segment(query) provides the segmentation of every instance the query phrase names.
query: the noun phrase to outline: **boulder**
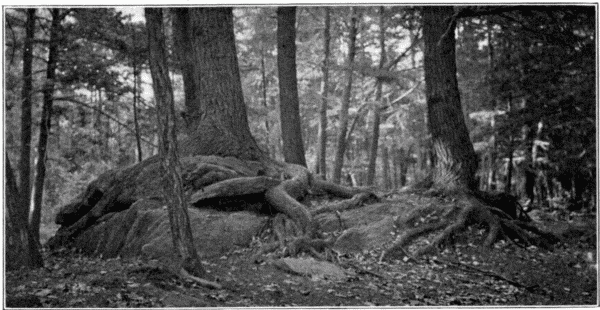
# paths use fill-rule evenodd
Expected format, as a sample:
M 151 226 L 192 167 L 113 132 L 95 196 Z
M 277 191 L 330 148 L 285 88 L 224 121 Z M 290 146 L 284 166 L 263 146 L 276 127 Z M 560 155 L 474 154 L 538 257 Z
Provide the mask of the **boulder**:
M 75 238 L 73 246 L 90 255 L 101 255 L 106 258 L 120 256 L 124 257 L 143 256 L 151 258 L 172 257 L 175 253 L 172 248 L 172 242 L 167 208 L 159 200 L 149 199 L 141 199 L 136 202 L 127 210 L 104 215 L 98 221 Z M 248 246 L 253 238 L 263 228 L 267 221 L 267 217 L 246 211 L 236 212 L 222 212 L 210 209 L 188 208 L 196 248 L 200 256 L 207 257 L 222 255 L 237 246 Z

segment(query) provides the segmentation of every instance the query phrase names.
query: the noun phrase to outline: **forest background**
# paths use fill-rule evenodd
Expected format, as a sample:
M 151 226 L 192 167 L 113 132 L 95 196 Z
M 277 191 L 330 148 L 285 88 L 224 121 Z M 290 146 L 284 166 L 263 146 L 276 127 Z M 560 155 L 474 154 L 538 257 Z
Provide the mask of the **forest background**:
M 37 9 L 32 43 L 32 90 L 23 89 L 23 52 L 26 32 L 26 11 L 22 9 L 5 9 L 5 135 L 6 167 L 15 171 L 17 175 L 28 174 L 39 205 L 42 242 L 51 235 L 56 226 L 53 221 L 58 208 L 68 202 L 99 174 L 111 168 L 127 166 L 157 153 L 154 108 L 147 61 L 145 27 L 140 14 L 127 15 L 132 6 L 120 9 L 111 8 L 59 10 L 60 21 L 51 38 L 51 10 Z M 518 12 L 461 19 L 457 26 L 457 73 L 464 115 L 479 162 L 478 178 L 480 189 L 506 192 L 518 196 L 526 207 L 589 209 L 595 200 L 595 88 L 593 22 L 576 9 L 528 13 Z M 421 25 L 416 11 L 406 7 L 389 7 L 385 12 L 385 70 L 380 65 L 378 7 L 361 7 L 352 70 L 354 78 L 347 111 L 342 111 L 348 51 L 349 7 L 331 8 L 329 60 L 324 67 L 323 7 L 300 7 L 297 13 L 297 70 L 302 135 L 308 168 L 329 178 L 334 172 L 334 154 L 341 144 L 336 137 L 340 130 L 340 118 L 347 112 L 347 124 L 341 183 L 357 186 L 374 186 L 385 191 L 399 189 L 429 173 L 435 161 L 426 122 L 426 106 L 423 81 Z M 252 133 L 262 148 L 277 159 L 283 159 L 278 90 L 275 7 L 246 7 L 234 9 L 236 42 L 245 100 Z M 28 119 L 20 107 L 24 91 L 31 92 L 31 131 L 29 164 L 19 163 L 23 155 L 22 121 Z M 171 68 L 176 107 L 183 112 L 183 93 L 181 76 L 176 68 Z M 48 51 L 54 48 L 54 77 L 50 77 Z M 325 70 L 328 84 L 323 96 Z

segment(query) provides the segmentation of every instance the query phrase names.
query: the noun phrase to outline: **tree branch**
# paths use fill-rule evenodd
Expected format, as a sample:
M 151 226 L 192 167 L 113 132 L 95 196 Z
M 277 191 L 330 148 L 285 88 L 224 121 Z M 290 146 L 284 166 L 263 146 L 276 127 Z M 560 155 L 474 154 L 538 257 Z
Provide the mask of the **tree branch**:
M 135 131 L 120 121 L 112 115 L 107 113 L 104 111 L 92 106 L 87 103 L 80 100 L 76 99 L 73 97 L 54 97 L 53 100 L 60 101 L 65 101 L 81 105 L 104 115 L 121 126 L 122 126 L 129 131 L 135 135 Z M 142 140 L 148 144 L 154 147 L 158 146 L 151 141 L 143 137 L 141 137 Z

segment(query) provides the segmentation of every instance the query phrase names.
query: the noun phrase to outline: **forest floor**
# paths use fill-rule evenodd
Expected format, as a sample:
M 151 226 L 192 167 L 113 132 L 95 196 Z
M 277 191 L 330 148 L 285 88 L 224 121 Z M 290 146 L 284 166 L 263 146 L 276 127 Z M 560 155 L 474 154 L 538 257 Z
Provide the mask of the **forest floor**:
M 334 281 L 315 276 L 311 277 L 288 273 L 275 266 L 267 256 L 260 264 L 250 259 L 257 249 L 240 248 L 221 257 L 203 260 L 206 269 L 226 287 L 220 290 L 213 290 L 182 280 L 159 268 L 152 261 L 91 258 L 68 252 L 50 254 L 44 251 L 45 268 L 31 272 L 5 272 L 5 293 L 8 307 L 162 307 L 329 306 L 399 306 L 530 305 L 598 305 L 596 240 L 577 238 L 559 244 L 551 251 L 531 247 L 521 248 L 512 243 L 500 242 L 492 249 L 482 249 L 476 245 L 484 231 L 470 230 L 457 245 L 434 256 L 417 259 L 404 259 L 380 263 L 378 253 L 369 252 L 339 258 L 347 276 L 343 281 Z

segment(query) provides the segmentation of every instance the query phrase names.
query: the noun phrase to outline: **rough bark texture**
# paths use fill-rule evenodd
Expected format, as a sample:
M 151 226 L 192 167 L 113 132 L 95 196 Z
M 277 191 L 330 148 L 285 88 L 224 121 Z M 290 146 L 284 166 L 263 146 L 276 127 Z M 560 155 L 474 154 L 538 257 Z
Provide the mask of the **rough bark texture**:
M 52 9 L 51 13 L 52 17 L 46 75 L 46 80 L 43 92 L 43 100 L 42 115 L 40 125 L 38 148 L 38 157 L 36 169 L 35 183 L 33 189 L 33 208 L 30 215 L 29 224 L 35 240 L 39 240 L 39 232 L 41 217 L 41 212 L 46 171 L 46 159 L 48 137 L 50 132 L 55 78 L 56 61 L 58 54 L 58 34 L 60 22 L 60 9 Z
M 424 64 L 428 113 L 428 127 L 432 137 L 436 158 L 434 173 L 434 187 L 445 190 L 462 189 L 476 189 L 475 173 L 477 169 L 477 157 L 474 151 L 464 119 L 462 111 L 456 75 L 455 46 L 455 34 L 456 21 L 453 17 L 454 9 L 450 6 L 424 6 L 423 11 L 423 31 L 425 47 L 424 56 Z
M 277 60 L 279 80 L 280 114 L 280 121 L 282 136 L 284 158 L 286 162 L 306 166 L 306 162 L 304 153 L 299 106 L 296 66 L 296 44 L 295 46 L 296 32 L 295 26 L 296 20 L 296 7 L 279 7 L 277 10 Z
M 357 8 L 353 7 L 351 10 L 349 39 L 348 44 L 348 57 L 347 62 L 348 70 L 346 70 L 346 86 L 344 90 L 342 101 L 342 106 L 340 110 L 339 121 L 339 127 L 336 142 L 337 140 L 337 146 L 335 154 L 333 177 L 333 182 L 340 183 L 347 141 L 348 111 L 350 103 L 352 88 L 353 73 L 351 69 L 353 65 L 356 52 L 356 40 L 358 29 L 358 22 L 359 18 Z
M 147 24 L 149 51 L 149 61 L 153 83 L 154 95 L 156 102 L 159 133 L 159 155 L 161 159 L 161 165 L 164 175 L 162 179 L 164 195 L 166 198 L 173 241 L 173 246 L 183 260 L 183 268 L 194 276 L 204 278 L 206 274 L 195 248 L 187 210 L 188 202 L 183 186 L 181 167 L 178 156 L 175 115 L 173 92 L 169 76 L 167 61 L 165 38 L 163 31 L 163 18 L 162 9 L 145 8 L 145 13 Z
M 259 148 L 249 129 L 242 91 L 233 30 L 233 17 L 231 8 L 217 7 L 212 8 L 202 7 L 200 8 L 179 8 L 174 10 L 173 28 L 175 40 L 176 52 L 183 73 L 188 129 L 188 139 L 182 144 L 181 151 L 183 155 L 196 154 L 226 156 L 233 156 L 243 159 L 256 160 L 266 156 Z
M 321 94 L 322 98 L 320 103 L 319 110 L 318 148 L 317 157 L 316 172 L 321 175 L 323 179 L 327 179 L 327 154 L 326 150 L 327 144 L 327 115 L 329 87 L 329 73 L 330 43 L 331 38 L 330 31 L 331 15 L 329 7 L 325 7 L 325 23 L 323 33 L 324 39 L 323 43 L 324 47 L 324 56 L 322 70 L 323 75 L 322 80 L 322 87 Z

